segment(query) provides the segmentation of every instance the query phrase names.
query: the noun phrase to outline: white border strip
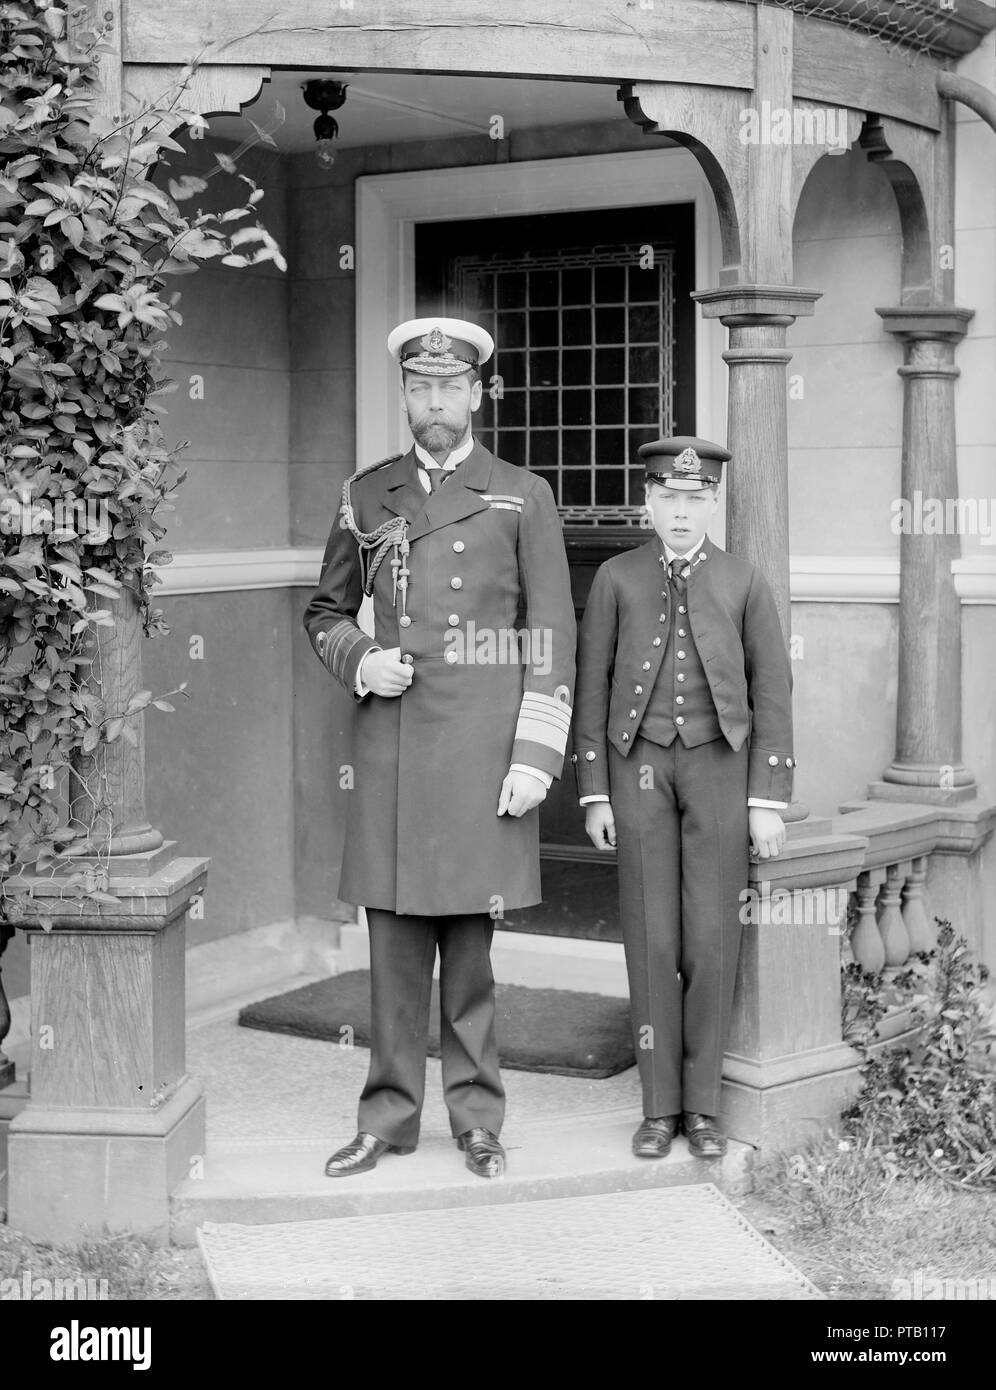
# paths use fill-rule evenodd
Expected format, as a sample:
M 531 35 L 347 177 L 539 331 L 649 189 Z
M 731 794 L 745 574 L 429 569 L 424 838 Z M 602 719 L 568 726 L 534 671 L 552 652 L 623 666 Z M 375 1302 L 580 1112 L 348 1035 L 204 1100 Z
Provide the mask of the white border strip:
M 157 570 L 163 581 L 154 593 L 165 596 L 292 587 L 315 587 L 319 578 L 323 551 L 321 547 L 280 548 L 178 553 L 171 564 Z M 899 604 L 899 559 L 868 556 L 794 556 L 790 559 L 791 598 L 795 602 Z M 996 553 L 960 559 L 952 562 L 956 591 L 964 605 L 996 605 Z

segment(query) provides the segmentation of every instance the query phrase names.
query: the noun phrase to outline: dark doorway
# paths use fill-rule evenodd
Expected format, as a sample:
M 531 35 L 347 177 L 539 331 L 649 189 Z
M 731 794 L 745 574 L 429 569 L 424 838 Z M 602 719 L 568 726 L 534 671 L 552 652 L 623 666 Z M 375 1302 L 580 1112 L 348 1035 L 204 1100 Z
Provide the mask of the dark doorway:
M 673 433 L 695 434 L 694 206 L 683 204 L 420 224 L 415 227 L 416 314 L 472 318 L 493 333 L 497 349 L 484 374 L 484 399 L 474 433 L 494 454 L 545 477 L 552 487 L 564 527 L 576 611 L 580 620 L 595 571 L 609 555 L 645 542 L 648 533 L 639 524 L 643 500 L 642 472 L 636 451 L 645 441 Z M 614 859 L 592 849 L 585 835 L 570 762 L 541 809 L 544 905 L 506 917 L 501 925 L 508 929 L 618 940 Z

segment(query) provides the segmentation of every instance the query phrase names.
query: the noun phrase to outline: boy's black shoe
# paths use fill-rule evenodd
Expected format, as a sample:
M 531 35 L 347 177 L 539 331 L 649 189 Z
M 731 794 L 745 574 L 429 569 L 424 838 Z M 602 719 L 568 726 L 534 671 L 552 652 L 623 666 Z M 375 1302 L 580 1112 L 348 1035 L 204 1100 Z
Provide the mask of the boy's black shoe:
M 385 1153 L 410 1154 L 414 1152 L 414 1147 L 404 1147 L 391 1145 L 371 1134 L 360 1131 L 350 1143 L 340 1149 L 329 1158 L 325 1167 L 325 1175 L 331 1177 L 347 1176 L 373 1169 L 381 1155 Z
M 645 1117 L 633 1137 L 632 1150 L 635 1156 L 645 1158 L 662 1158 L 668 1155 L 672 1141 L 678 1132 L 681 1116 L 676 1114 L 662 1117 Z
M 727 1141 L 715 1117 L 686 1111 L 682 1117 L 683 1132 L 688 1139 L 689 1149 L 694 1156 L 701 1158 L 716 1158 L 725 1155 L 727 1148 Z

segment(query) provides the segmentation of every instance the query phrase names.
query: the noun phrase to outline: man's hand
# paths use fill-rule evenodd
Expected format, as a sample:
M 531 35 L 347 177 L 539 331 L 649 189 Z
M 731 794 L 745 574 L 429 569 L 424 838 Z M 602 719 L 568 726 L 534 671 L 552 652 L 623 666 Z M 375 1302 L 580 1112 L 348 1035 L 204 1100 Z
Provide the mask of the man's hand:
M 616 833 L 614 817 L 610 802 L 606 801 L 590 802 L 586 807 L 585 830 L 596 849 L 607 850 L 616 846 Z
M 749 826 L 752 854 L 758 858 L 765 859 L 777 856 L 785 842 L 785 827 L 779 812 L 773 809 L 762 807 L 749 807 Z
M 400 647 L 386 650 L 372 650 L 363 658 L 359 672 L 360 678 L 365 686 L 373 693 L 386 698 L 398 697 L 411 685 L 413 677 L 413 666 L 400 661 Z
M 530 774 L 519 771 L 509 771 L 502 784 L 497 811 L 498 816 L 507 813 L 514 817 L 520 817 L 543 802 L 547 794 L 547 790 L 542 781 Z

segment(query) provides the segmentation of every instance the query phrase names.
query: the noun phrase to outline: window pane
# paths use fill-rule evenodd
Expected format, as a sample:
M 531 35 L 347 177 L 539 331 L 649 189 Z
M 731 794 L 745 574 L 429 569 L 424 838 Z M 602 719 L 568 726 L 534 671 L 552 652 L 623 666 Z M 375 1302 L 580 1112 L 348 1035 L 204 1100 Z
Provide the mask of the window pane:
M 656 306 L 638 306 L 629 309 L 628 315 L 629 325 L 629 339 L 631 343 L 648 342 L 657 343 L 659 335 L 659 312 Z
M 636 265 L 628 268 L 629 303 L 651 302 L 656 305 L 659 301 L 660 289 L 659 273 L 656 266 L 646 268 Z
M 562 436 L 563 460 L 564 465 L 588 465 L 591 457 L 591 431 L 585 430 L 565 429 Z
M 595 504 L 600 506 L 621 505 L 625 503 L 625 474 L 614 468 L 598 468 L 595 474 Z
M 524 387 L 526 383 L 525 366 L 525 353 L 502 351 L 496 357 L 497 372 L 501 377 L 504 388 Z
M 526 392 L 518 390 L 513 391 L 506 391 L 498 406 L 498 418 L 502 427 L 518 426 L 524 427 L 526 423 Z
M 655 386 L 639 389 L 630 389 L 629 394 L 629 422 L 635 424 L 658 424 L 660 419 L 660 406 L 659 391 Z
M 532 430 L 529 436 L 529 462 L 531 470 L 538 469 L 555 468 L 558 461 L 558 453 L 559 433 L 555 430 Z
M 625 431 L 609 429 L 596 431 L 596 461 L 599 469 L 607 467 L 622 468 L 627 462 L 627 444 Z
M 497 277 L 497 304 L 499 308 L 510 308 L 524 306 L 526 294 L 526 275 L 521 272 L 498 272 Z
M 625 368 L 625 351 L 621 348 L 597 348 L 595 354 L 595 380 L 598 385 L 614 385 L 623 383 Z
M 629 349 L 629 378 L 631 382 L 658 382 L 660 375 L 660 355 L 657 347 L 642 347 Z
M 595 424 L 622 424 L 624 417 L 624 392 L 620 389 L 596 389 Z
M 574 470 L 568 469 L 563 472 L 562 493 L 562 504 L 588 506 L 592 505 L 591 490 L 591 475 L 588 469 L 580 469 Z
M 621 343 L 625 341 L 625 329 L 626 325 L 625 310 L 621 308 L 597 308 L 595 316 L 596 320 L 595 339 L 598 344 L 613 343 Z
M 530 305 L 534 307 L 539 306 L 554 305 L 558 304 L 559 284 L 559 277 L 557 273 L 552 271 L 532 271 L 529 276 L 529 289 Z
M 591 394 L 588 389 L 564 391 L 562 398 L 563 422 L 566 425 L 591 425 Z
M 563 315 L 563 341 L 565 345 L 582 345 L 592 343 L 591 312 L 586 309 L 574 309 L 565 311 Z
M 541 426 L 555 426 L 559 424 L 559 397 L 557 391 L 531 391 L 529 397 L 530 423 L 532 427 Z
M 600 267 L 595 270 L 595 298 L 598 303 L 622 303 L 625 299 L 625 279 L 626 273 L 624 267 Z
M 525 433 L 521 431 L 510 431 L 499 430 L 497 455 L 511 464 L 525 465 Z
M 529 339 L 531 347 L 543 347 L 558 346 L 560 341 L 560 321 L 559 314 L 555 312 L 544 311 L 530 314 L 529 319 Z
M 591 273 L 589 269 L 564 270 L 562 277 L 562 301 L 564 305 L 587 305 L 591 303 Z
M 558 352 L 550 350 L 530 351 L 529 358 L 529 370 L 530 378 L 529 383 L 531 387 L 544 386 L 554 387 L 559 385 L 559 371 Z
M 497 314 L 497 336 L 496 340 L 504 350 L 525 346 L 526 336 L 526 317 L 524 313 L 516 312 L 507 312 Z
M 562 378 L 564 386 L 581 385 L 588 385 L 591 380 L 591 351 L 586 349 L 570 349 L 564 351 L 562 355 Z

